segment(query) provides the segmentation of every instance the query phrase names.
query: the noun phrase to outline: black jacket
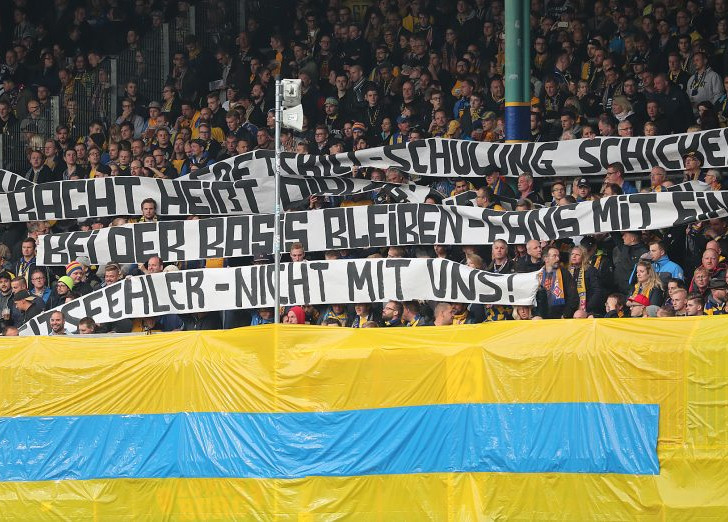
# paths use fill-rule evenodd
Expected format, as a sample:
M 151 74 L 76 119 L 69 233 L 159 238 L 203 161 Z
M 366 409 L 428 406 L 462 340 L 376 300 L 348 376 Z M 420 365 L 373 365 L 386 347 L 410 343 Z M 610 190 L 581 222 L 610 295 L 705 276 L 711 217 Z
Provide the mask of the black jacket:
M 628 296 L 631 288 L 629 282 L 634 267 L 642 255 L 649 251 L 647 247 L 642 243 L 628 246 L 621 243 L 613 248 L 612 256 L 614 271 L 614 282 L 618 291 Z

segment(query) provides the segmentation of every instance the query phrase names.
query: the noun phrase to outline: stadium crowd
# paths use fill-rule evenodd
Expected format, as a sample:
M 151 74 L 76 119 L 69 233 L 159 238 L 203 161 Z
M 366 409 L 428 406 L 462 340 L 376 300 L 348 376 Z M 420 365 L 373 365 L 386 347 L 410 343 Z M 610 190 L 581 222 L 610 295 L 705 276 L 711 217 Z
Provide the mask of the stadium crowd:
M 272 14 L 248 16 L 245 31 L 225 35 L 210 49 L 192 33 L 184 36 L 184 46 L 171 56 L 170 73 L 153 99 L 143 95 L 139 86 L 150 83 L 143 73 L 126 79 L 118 88 L 118 115 L 98 114 L 84 125 L 77 117 L 78 106 L 97 96 L 115 96 L 107 84 L 100 92 L 87 86 L 103 85 L 100 63 L 105 55 L 136 52 L 142 37 L 190 8 L 185 0 L 55 0 L 51 3 L 14 0 L 0 6 L 0 45 L 5 50 L 0 72 L 0 133 L 22 132 L 27 164 L 21 174 L 35 183 L 110 176 L 143 176 L 172 179 L 253 149 L 274 149 L 274 76 L 302 79 L 304 131 L 283 130 L 281 141 L 285 152 L 329 154 L 434 137 L 496 142 L 504 140 L 504 1 L 496 0 L 271 1 Z M 605 136 L 654 136 L 724 127 L 728 121 L 728 1 L 534 0 L 531 6 L 531 141 L 550 141 Z M 308 253 L 295 244 L 283 261 L 375 257 L 443 257 L 497 273 L 544 269 L 535 306 L 512 307 L 418 302 L 294 307 L 281 311 L 284 322 L 358 327 L 435 325 L 556 318 L 681 316 L 724 313 L 727 288 L 728 223 L 721 218 L 684 227 L 646 232 L 625 232 L 542 243 L 420 247 Z M 268 263 L 270 258 L 213 259 L 177 265 L 155 257 L 144 264 L 92 266 L 82 257 L 62 269 L 35 266 L 36 237 L 53 231 L 85 230 L 158 219 L 155 200 L 146 200 L 135 217 L 0 225 L 0 321 L 7 336 L 34 315 L 126 277 L 169 270 Z M 626 180 L 621 163 L 611 164 L 602 177 L 552 180 L 541 187 L 529 173 L 492 171 L 482 179 L 417 178 L 432 189 L 430 202 L 475 189 L 479 207 L 502 209 L 499 198 L 514 198 L 522 211 L 538 205 L 562 205 L 618 194 L 658 190 L 686 180 L 706 181 L 712 190 L 721 190 L 723 172 L 702 168 L 703 156 L 697 151 L 686 154 L 684 171 L 668 172 L 657 166 L 638 180 Z M 273 308 L 128 320 L 106 325 L 82 320 L 81 333 L 225 328 L 273 322 Z M 341 197 L 313 197 L 286 210 L 388 203 L 386 193 Z M 397 183 L 409 181 L 407 172 L 356 168 L 354 176 Z M 60 96 L 63 109 L 60 126 L 51 130 L 43 117 L 52 96 Z M 225 2 L 201 2 L 211 13 L 224 14 Z M 54 333 L 65 332 L 62 313 L 50 318 Z

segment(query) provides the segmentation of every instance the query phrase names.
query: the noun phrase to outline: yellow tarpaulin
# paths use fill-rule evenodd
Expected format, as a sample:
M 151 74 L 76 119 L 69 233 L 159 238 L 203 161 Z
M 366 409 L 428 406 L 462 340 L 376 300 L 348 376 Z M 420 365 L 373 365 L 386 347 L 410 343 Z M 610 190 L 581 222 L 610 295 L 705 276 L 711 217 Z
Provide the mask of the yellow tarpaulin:
M 299 326 L 267 326 L 219 332 L 197 332 L 118 338 L 39 337 L 0 339 L 0 418 L 211 412 L 295 413 L 471 403 L 595 403 L 659 404 L 659 475 L 576 473 L 423 473 L 278 479 L 264 478 L 166 478 L 11 481 L 0 482 L 0 518 L 8 520 L 122 520 L 195 519 L 330 520 L 345 517 L 366 520 L 726 520 L 728 510 L 728 317 L 625 320 L 518 321 L 439 328 L 349 329 Z M 0 467 L 6 453 L 0 432 Z

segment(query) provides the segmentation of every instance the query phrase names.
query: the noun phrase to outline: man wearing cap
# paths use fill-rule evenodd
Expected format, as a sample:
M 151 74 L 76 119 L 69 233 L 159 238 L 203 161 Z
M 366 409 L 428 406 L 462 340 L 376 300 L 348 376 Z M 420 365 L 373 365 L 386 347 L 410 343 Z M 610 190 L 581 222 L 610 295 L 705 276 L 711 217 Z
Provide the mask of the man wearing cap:
M 650 305 L 649 299 L 645 296 L 641 294 L 636 295 L 632 296 L 627 299 L 627 305 L 630 309 L 630 317 L 644 317 L 646 307 Z
M 13 301 L 17 309 L 20 313 L 20 318 L 15 324 L 16 328 L 25 324 L 29 320 L 43 312 L 42 300 L 31 294 L 26 290 L 22 290 L 13 295 Z
M 701 152 L 697 151 L 690 151 L 683 156 L 684 164 L 684 181 L 704 181 L 704 174 L 700 171 L 704 162 L 704 158 Z
M 398 131 L 391 136 L 389 140 L 389 145 L 393 145 L 403 143 L 407 143 L 409 140 L 409 134 L 410 118 L 401 114 L 396 120 L 398 128 Z
M 712 278 L 709 284 L 710 294 L 706 300 L 703 309 L 705 315 L 723 315 L 727 312 L 725 310 L 728 285 L 725 278 Z
M 343 139 L 343 127 L 344 123 L 343 119 L 339 113 L 339 101 L 334 97 L 327 97 L 324 104 L 325 118 L 324 122 L 328 130 L 328 134 L 338 139 Z
M 591 192 L 591 185 L 587 178 L 580 178 L 577 183 L 576 198 L 576 202 L 590 201 L 594 199 L 594 197 Z

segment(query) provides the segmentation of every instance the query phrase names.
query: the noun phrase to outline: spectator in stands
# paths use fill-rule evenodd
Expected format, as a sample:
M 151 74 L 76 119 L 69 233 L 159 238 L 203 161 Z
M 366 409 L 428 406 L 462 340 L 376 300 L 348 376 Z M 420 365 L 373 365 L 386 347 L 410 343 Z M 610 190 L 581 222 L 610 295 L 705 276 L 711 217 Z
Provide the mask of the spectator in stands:
M 561 265 L 559 248 L 549 246 L 544 257 L 544 271 L 539 275 L 540 287 L 537 295 L 538 305 L 537 315 L 544 318 L 571 318 L 579 307 L 579 295 L 576 283 L 570 272 Z
M 635 269 L 635 281 L 630 294 L 633 297 L 637 295 L 642 295 L 646 297 L 650 304 L 661 306 L 664 301 L 663 284 L 654 269 L 652 263 L 643 260 L 638 262 Z
M 98 327 L 92 318 L 88 317 L 84 317 L 79 321 L 78 328 L 78 334 L 84 335 L 88 335 L 97 333 Z
M 68 333 L 65 326 L 65 319 L 63 313 L 60 311 L 55 311 L 51 313 L 49 320 L 50 330 L 48 335 L 51 336 L 63 335 L 67 335 Z
M 401 315 L 402 315 L 403 307 L 402 303 L 390 300 L 383 307 L 381 316 L 382 320 L 382 326 L 387 327 L 397 327 L 402 326 Z
M 13 299 L 14 305 L 19 312 L 19 316 L 17 320 L 14 321 L 14 326 L 18 327 L 22 326 L 31 319 L 43 312 L 43 307 L 42 300 L 31 294 L 26 290 L 20 290 L 14 294 Z

